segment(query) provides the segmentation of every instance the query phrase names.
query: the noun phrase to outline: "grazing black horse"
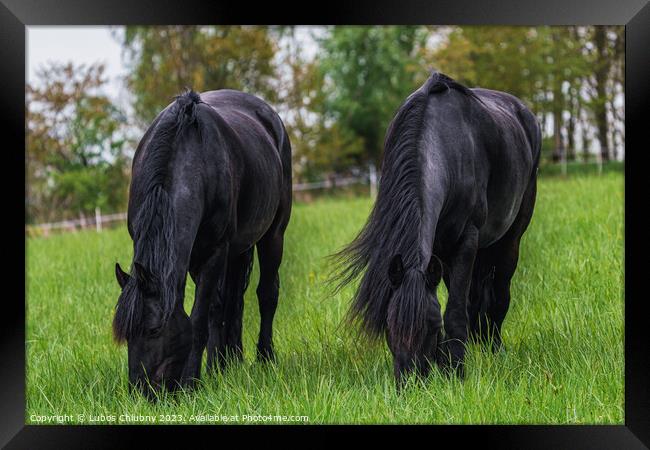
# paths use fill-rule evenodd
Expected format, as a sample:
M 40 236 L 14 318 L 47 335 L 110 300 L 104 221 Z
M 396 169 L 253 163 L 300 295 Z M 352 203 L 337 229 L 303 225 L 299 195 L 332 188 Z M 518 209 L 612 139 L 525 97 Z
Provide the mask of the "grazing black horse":
M 337 255 L 343 267 L 338 274 L 339 288 L 363 274 L 350 311 L 352 319 L 360 319 L 363 328 L 372 338 L 385 335 L 394 359 L 394 371 L 398 387 L 402 384 L 405 374 L 414 369 L 421 374 L 428 373 L 429 363 L 435 361 L 446 370 L 452 368 L 462 377 L 465 346 L 470 331 L 479 341 L 494 343 L 493 350 L 501 345 L 501 327 L 510 303 L 510 281 L 516 269 L 520 240 L 532 216 L 536 193 L 536 178 L 542 135 L 535 117 L 520 100 L 506 93 L 479 88 L 470 89 L 435 71 L 420 88 L 408 97 L 395 116 L 387 132 L 378 197 L 367 223 L 356 239 Z M 436 289 L 442 277 L 449 293 L 443 324 Z
M 190 91 L 180 96 L 158 115 L 141 140 L 134 156 L 128 210 L 128 229 L 135 246 L 130 276 L 116 264 L 116 277 L 122 289 L 113 323 L 114 334 L 118 342 L 126 341 L 128 345 L 129 380 L 148 395 L 165 384 L 170 390 L 199 378 L 203 351 L 207 343 L 208 369 L 213 368 L 216 359 L 222 367 L 229 358 L 241 359 L 243 298 L 253 262 L 253 246 L 257 247 L 261 278 L 257 289 L 261 321 L 257 350 L 260 360 L 273 359 L 272 324 L 278 300 L 279 285 L 278 272 L 282 257 L 284 233 L 290 217 L 292 194 L 290 142 L 282 121 L 270 106 L 255 96 L 232 90 L 218 90 L 200 94 Z M 188 271 L 196 285 L 195 302 L 189 319 L 183 308 L 184 290 Z

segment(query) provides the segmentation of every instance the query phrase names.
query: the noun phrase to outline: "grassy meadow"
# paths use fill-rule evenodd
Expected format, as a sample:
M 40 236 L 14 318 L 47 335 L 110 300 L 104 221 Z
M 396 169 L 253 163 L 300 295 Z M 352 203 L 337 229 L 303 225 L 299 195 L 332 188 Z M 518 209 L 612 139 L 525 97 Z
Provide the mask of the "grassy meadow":
M 255 362 L 255 345 L 260 322 L 255 291 L 258 277 L 257 262 L 245 300 L 244 337 L 245 362 L 216 375 L 204 376 L 198 390 L 163 396 L 154 404 L 128 392 L 126 347 L 117 347 L 111 337 L 111 321 L 119 290 L 114 275 L 114 262 L 130 266 L 132 245 L 125 226 L 99 233 L 92 230 L 27 240 L 27 423 L 253 423 L 282 423 L 268 416 L 308 416 L 308 423 L 563 424 L 622 424 L 624 416 L 623 279 L 624 208 L 622 172 L 607 172 L 600 175 L 580 175 L 569 178 L 543 177 L 539 181 L 536 211 L 522 242 L 519 267 L 513 281 L 511 307 L 504 324 L 505 353 L 493 355 L 470 343 L 467 356 L 467 379 L 463 382 L 443 376 L 436 370 L 425 380 L 412 379 L 400 396 L 395 391 L 390 354 L 384 342 L 372 345 L 359 339 L 342 321 L 353 291 L 352 285 L 333 297 L 323 283 L 329 272 L 326 256 L 351 240 L 363 225 L 373 203 L 366 197 L 321 198 L 313 202 L 295 204 L 286 237 L 279 304 L 273 331 L 278 363 L 267 366 Z M 189 280 L 184 307 L 190 312 L 194 286 Z M 445 304 L 446 293 L 441 283 L 439 298 Z

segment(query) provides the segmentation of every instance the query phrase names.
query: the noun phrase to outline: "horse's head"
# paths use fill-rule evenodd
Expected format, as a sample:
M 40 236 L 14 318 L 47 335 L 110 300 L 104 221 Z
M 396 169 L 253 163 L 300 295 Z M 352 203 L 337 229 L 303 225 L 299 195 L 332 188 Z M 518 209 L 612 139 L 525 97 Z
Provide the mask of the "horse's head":
M 417 267 L 405 267 L 399 254 L 394 256 L 390 262 L 387 275 L 391 285 L 391 296 L 387 304 L 387 322 L 386 334 L 388 345 L 394 357 L 394 371 L 399 386 L 406 374 L 414 369 L 424 375 L 428 373 L 430 363 L 434 362 L 442 326 L 440 307 L 436 290 L 442 276 L 442 265 L 436 256 L 432 255 L 427 267 L 423 270 Z
M 191 347 L 192 331 L 190 321 L 182 306 L 176 305 L 169 314 L 164 312 L 161 283 L 141 265 L 134 263 L 133 275 L 129 275 L 116 264 L 116 278 L 122 290 L 119 299 L 113 325 L 114 333 L 118 342 L 127 341 L 128 352 L 129 382 L 137 387 L 148 397 L 163 386 L 169 390 L 175 390 L 179 385 L 183 369 Z

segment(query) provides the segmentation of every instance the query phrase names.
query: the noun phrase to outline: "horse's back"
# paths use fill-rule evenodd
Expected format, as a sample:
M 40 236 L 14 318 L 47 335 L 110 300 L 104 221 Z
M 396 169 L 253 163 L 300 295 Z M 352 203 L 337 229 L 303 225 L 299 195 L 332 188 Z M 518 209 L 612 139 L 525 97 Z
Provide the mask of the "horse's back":
M 433 169 L 428 169 L 428 178 L 445 178 L 437 189 L 448 198 L 437 238 L 443 236 L 450 242 L 454 242 L 461 232 L 457 225 L 470 220 L 479 226 L 479 246 L 488 246 L 502 237 L 516 218 L 525 191 L 536 169 L 539 151 L 535 138 L 536 134 L 536 119 L 520 100 L 508 93 L 478 88 L 471 89 L 469 94 L 457 89 L 453 88 L 430 94 L 426 114 L 427 131 L 423 136 L 424 151 L 432 154 L 430 167 L 437 164 L 445 167 L 434 173 Z M 436 184 L 434 179 L 428 184 Z
M 253 123 L 260 124 L 273 140 L 278 151 L 282 153 L 281 142 L 284 132 L 284 128 L 281 120 L 273 108 L 260 98 L 254 95 L 235 90 L 225 89 L 220 90 L 201 92 L 201 100 L 211 106 L 223 117 L 230 126 L 236 129 L 243 129 Z
M 473 88 L 472 91 L 481 101 L 484 107 L 488 109 L 493 119 L 499 123 L 502 127 L 509 130 L 511 134 L 517 135 L 519 126 L 524 131 L 525 141 L 520 141 L 514 150 L 527 151 L 536 165 L 539 158 L 540 148 L 540 132 L 536 117 L 520 99 L 513 95 L 505 92 L 481 88 Z
M 208 91 L 201 94 L 201 99 L 213 108 L 225 122 L 236 134 L 239 148 L 232 149 L 244 159 L 247 170 L 252 171 L 251 176 L 258 177 L 257 171 L 262 170 L 266 172 L 279 169 L 282 174 L 283 184 L 287 184 L 287 173 L 290 178 L 291 160 L 291 154 L 285 129 L 283 124 L 277 113 L 264 101 L 256 96 L 235 90 L 223 89 L 224 90 Z
M 291 152 L 284 126 L 276 112 L 265 102 L 256 96 L 238 91 L 226 89 L 201 93 L 201 99 L 212 107 L 236 137 L 230 149 L 234 156 L 240 163 L 238 204 L 237 209 L 237 234 L 231 244 L 245 248 L 257 241 L 272 224 L 279 221 L 285 224 L 288 220 L 291 198 Z
M 535 116 L 520 99 L 508 93 L 480 88 L 471 89 L 483 103 L 476 108 L 485 108 L 488 112 L 489 120 L 485 128 L 483 149 L 487 154 L 489 173 L 486 196 L 488 207 L 488 213 L 484 227 L 481 231 L 481 240 L 483 245 L 488 245 L 505 234 L 515 219 L 521 206 L 523 196 L 536 173 L 540 150 L 539 129 Z

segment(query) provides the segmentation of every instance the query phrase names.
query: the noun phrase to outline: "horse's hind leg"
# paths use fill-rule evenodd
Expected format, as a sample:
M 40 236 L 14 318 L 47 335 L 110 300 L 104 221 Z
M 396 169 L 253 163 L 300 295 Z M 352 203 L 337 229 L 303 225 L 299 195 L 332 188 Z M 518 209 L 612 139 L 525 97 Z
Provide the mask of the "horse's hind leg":
M 232 279 L 232 295 L 231 302 L 226 305 L 225 317 L 226 327 L 226 333 L 225 348 L 226 356 L 232 355 L 234 358 L 239 360 L 243 359 L 242 328 L 244 301 L 244 295 L 248 285 L 253 263 L 253 247 L 240 255 L 233 265 Z
M 192 348 L 184 369 L 182 378 L 189 386 L 193 385 L 195 380 L 200 378 L 202 355 L 209 337 L 209 316 L 219 309 L 221 304 L 220 291 L 227 254 L 227 247 L 216 252 L 203 266 L 199 271 L 190 273 L 196 285 L 195 299 L 191 314 L 192 330 Z M 208 345 L 208 353 L 210 353 L 210 345 Z
M 283 248 L 283 233 L 279 231 L 266 235 L 259 241 L 257 245 L 260 268 L 260 280 L 257 289 L 257 294 L 259 303 L 260 319 L 260 329 L 257 350 L 258 359 L 262 361 L 272 361 L 275 357 L 273 348 L 272 333 L 273 321 L 278 302 L 279 290 L 279 277 L 278 272 L 282 260 Z
M 190 317 L 192 325 L 192 346 L 181 377 L 186 386 L 193 386 L 200 377 L 202 356 L 208 337 L 208 312 L 210 307 L 212 286 L 207 283 L 200 283 L 198 274 L 194 279 L 196 283 L 195 298 Z
M 217 358 L 220 367 L 224 368 L 231 360 L 243 360 L 242 329 L 243 310 L 244 302 L 243 298 L 248 282 L 252 264 L 253 248 L 237 255 L 230 255 L 228 260 L 226 274 L 223 287 L 222 302 L 223 300 L 221 311 L 217 308 L 211 310 L 209 318 L 210 338 L 208 342 L 208 368 L 212 369 Z
M 503 239 L 494 244 L 490 248 L 492 259 L 481 268 L 483 279 L 477 279 L 476 300 L 478 304 L 475 319 L 475 326 L 472 332 L 479 342 L 486 346 L 491 344 L 491 349 L 495 352 L 502 348 L 501 328 L 510 305 L 510 286 L 512 277 L 516 269 L 518 257 L 519 239 Z
M 491 278 L 493 274 L 493 265 L 490 256 L 489 249 L 483 249 L 478 252 L 475 260 L 468 304 L 468 326 L 471 337 L 480 342 L 485 342 L 488 327 L 487 320 L 487 309 L 492 296 L 491 286 L 492 286 Z
M 502 346 L 501 328 L 510 305 L 510 284 L 518 263 L 520 239 L 531 221 L 536 195 L 536 181 L 534 178 L 529 185 L 522 201 L 522 206 L 514 223 L 505 235 L 488 249 L 490 254 L 490 264 L 492 268 L 492 275 L 488 276 L 482 287 L 483 302 L 486 306 L 485 311 L 479 314 L 479 321 L 481 325 L 481 340 L 485 342 L 493 342 L 493 350 L 499 350 Z

